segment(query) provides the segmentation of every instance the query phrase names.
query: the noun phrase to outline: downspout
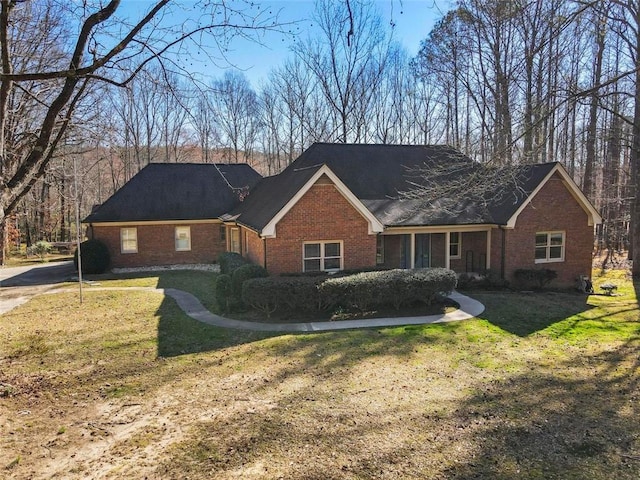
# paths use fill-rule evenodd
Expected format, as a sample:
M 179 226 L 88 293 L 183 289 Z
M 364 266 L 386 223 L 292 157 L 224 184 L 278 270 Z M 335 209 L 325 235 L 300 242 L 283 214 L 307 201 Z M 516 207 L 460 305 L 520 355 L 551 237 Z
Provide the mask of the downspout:
M 501 228 L 500 226 L 502 233 L 501 244 L 501 264 L 500 275 L 501 279 L 505 280 L 505 272 L 506 250 L 506 233 L 505 229 L 502 225 Z
M 267 271 L 267 239 L 265 238 L 263 238 L 263 257 L 264 255 L 263 262 L 263 266 Z

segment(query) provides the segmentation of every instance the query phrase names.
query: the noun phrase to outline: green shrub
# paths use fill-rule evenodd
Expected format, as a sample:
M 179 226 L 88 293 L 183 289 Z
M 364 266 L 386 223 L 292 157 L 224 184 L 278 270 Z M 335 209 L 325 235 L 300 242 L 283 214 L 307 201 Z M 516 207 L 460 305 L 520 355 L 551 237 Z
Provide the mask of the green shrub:
M 245 281 L 255 278 L 263 278 L 268 276 L 267 270 L 261 266 L 253 264 L 245 264 L 234 270 L 231 276 L 232 280 L 232 294 L 239 302 L 242 301 L 242 286 Z
M 239 254 L 234 252 L 223 252 L 218 255 L 217 261 L 220 267 L 220 272 L 224 274 L 228 274 L 230 275 L 238 268 L 249 263 L 246 259 Z
M 80 244 L 80 249 L 82 268 L 82 273 L 87 274 L 100 274 L 105 272 L 108 268 L 110 264 L 110 255 L 107 246 L 99 240 L 95 239 L 90 239 Z M 74 257 L 74 265 L 77 271 L 78 269 L 78 251 L 76 250 Z
M 498 290 L 508 288 L 508 282 L 501 277 L 499 273 L 493 271 L 487 270 L 485 274 L 481 275 L 476 275 L 465 273 L 458 274 L 458 279 L 457 288 L 461 290 L 472 290 L 476 289 L 491 290 Z
M 40 240 L 33 245 L 29 247 L 28 252 L 30 254 L 37 255 L 41 261 L 44 261 L 47 254 L 48 254 L 53 250 L 53 246 L 48 242 L 44 240 Z
M 404 305 L 409 305 L 416 302 L 431 304 L 440 294 L 448 294 L 455 288 L 457 280 L 456 275 L 453 271 L 441 267 L 431 269 L 374 271 L 362 273 L 345 277 L 333 278 L 324 281 L 319 287 L 322 300 L 328 307 L 356 308 L 362 311 L 389 306 L 399 309 Z
M 232 308 L 232 289 L 231 287 L 232 283 L 231 276 L 227 274 L 221 274 L 216 278 L 215 289 L 215 295 L 218 306 L 223 312 L 229 312 Z
M 245 281 L 242 288 L 242 299 L 245 304 L 264 313 L 268 316 L 276 310 L 301 311 L 307 311 L 314 312 L 322 310 L 326 307 L 319 294 L 318 285 L 325 278 L 311 277 L 269 277 L 265 278 L 256 278 Z
M 277 310 L 317 312 L 336 308 L 357 309 L 364 311 L 371 309 L 391 306 L 399 310 L 402 306 L 419 302 L 430 304 L 440 295 L 450 293 L 456 286 L 456 275 L 453 271 L 441 268 L 432 269 L 371 271 L 343 277 L 311 277 L 307 276 L 259 278 L 247 280 L 242 285 L 242 299 L 245 305 L 269 315 Z
M 558 276 L 556 270 L 546 269 L 519 269 L 514 272 L 514 277 L 520 285 L 526 288 L 535 288 L 542 289 Z
M 331 276 L 338 277 L 349 276 L 358 274 L 362 273 L 375 272 L 387 271 L 391 270 L 387 267 L 381 266 L 374 266 L 372 267 L 366 267 L 347 269 L 341 270 L 335 273 Z

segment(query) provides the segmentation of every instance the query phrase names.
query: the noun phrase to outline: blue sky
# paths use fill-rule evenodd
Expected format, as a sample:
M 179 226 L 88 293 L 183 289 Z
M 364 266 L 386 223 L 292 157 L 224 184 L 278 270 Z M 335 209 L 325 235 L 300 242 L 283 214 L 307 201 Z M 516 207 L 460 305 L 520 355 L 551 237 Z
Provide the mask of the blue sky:
M 446 11 L 450 4 L 450 0 L 373 0 L 382 15 L 383 22 L 387 24 L 394 23 L 395 40 L 403 45 L 412 57 L 418 52 L 420 41 L 425 38 L 434 24 Z M 273 67 L 282 64 L 289 55 L 289 49 L 292 43 L 296 41 L 293 36 L 279 33 L 268 33 L 261 40 L 261 44 L 240 39 L 233 40 L 228 55 L 234 66 L 243 71 L 255 87 L 259 86 Z M 312 15 L 314 7 L 314 0 L 253 0 L 257 8 L 263 9 L 267 8 L 272 12 L 278 12 L 280 22 L 298 22 L 292 29 L 302 38 L 306 37 L 313 29 Z M 233 68 L 226 65 L 213 65 L 209 62 L 199 62 L 195 54 L 186 66 L 209 77 L 220 77 L 226 68 Z M 149 0 L 124 0 L 118 14 L 126 16 L 139 17 L 141 13 L 146 11 L 153 2 Z

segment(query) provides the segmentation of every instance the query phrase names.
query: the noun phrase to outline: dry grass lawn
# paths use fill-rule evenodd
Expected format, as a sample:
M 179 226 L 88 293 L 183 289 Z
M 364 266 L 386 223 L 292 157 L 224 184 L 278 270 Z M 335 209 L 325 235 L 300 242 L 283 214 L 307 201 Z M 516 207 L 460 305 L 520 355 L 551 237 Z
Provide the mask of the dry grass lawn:
M 42 295 L 0 318 L 0 478 L 33 479 L 49 478 L 330 479 L 512 479 L 640 479 L 640 313 L 633 284 L 619 271 L 602 278 L 619 284 L 619 297 L 586 296 L 570 293 L 486 293 L 473 295 L 488 306 L 482 318 L 449 324 L 304 335 L 272 335 L 227 330 L 201 325 L 184 315 L 171 300 L 154 292 L 85 291 L 85 305 L 79 306 L 75 294 Z M 159 276 L 101 282 L 105 285 L 173 286 L 190 290 L 213 309 L 213 273 L 172 273 Z

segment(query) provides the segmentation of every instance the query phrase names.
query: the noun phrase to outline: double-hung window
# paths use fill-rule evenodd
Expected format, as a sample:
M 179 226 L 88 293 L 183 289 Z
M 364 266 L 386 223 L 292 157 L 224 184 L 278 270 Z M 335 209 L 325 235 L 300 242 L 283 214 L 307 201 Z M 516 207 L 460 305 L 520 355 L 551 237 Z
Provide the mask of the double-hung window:
M 305 272 L 324 271 L 332 272 L 343 269 L 342 245 L 342 241 L 326 241 L 324 242 L 305 242 L 303 245 L 303 268 Z
M 564 261 L 565 239 L 565 232 L 537 232 L 535 238 L 535 263 L 542 263 L 559 262 Z
M 138 249 L 137 238 L 137 227 L 128 227 L 126 228 L 121 228 L 120 233 L 121 253 L 137 253 Z
M 450 232 L 449 237 L 449 257 L 452 259 L 461 259 L 461 232 Z
M 191 243 L 190 226 L 175 226 L 175 251 L 191 251 Z

